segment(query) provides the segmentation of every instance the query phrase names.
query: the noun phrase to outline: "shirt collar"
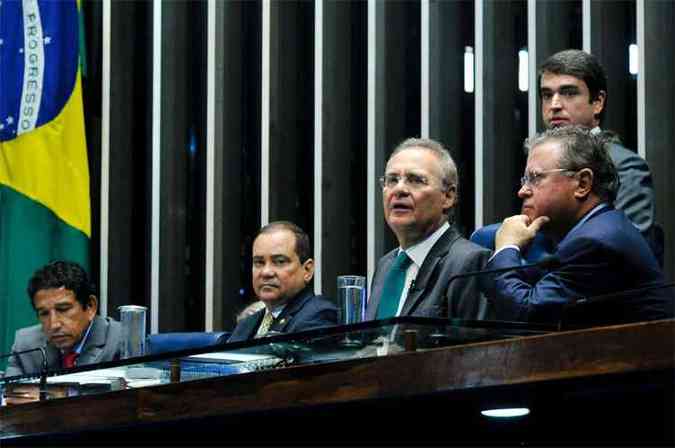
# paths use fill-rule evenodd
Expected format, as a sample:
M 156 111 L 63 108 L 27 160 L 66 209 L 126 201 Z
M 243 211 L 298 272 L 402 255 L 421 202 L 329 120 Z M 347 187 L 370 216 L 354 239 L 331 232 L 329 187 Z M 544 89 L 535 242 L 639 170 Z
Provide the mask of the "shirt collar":
M 410 247 L 405 250 L 406 254 L 410 257 L 414 264 L 419 268 L 421 267 L 432 248 L 435 244 L 449 228 L 448 222 L 446 222 L 428 237 L 422 241 Z M 397 254 L 403 249 L 399 247 Z
M 279 316 L 284 309 L 286 305 L 286 303 L 276 306 L 272 306 L 270 310 L 270 308 L 267 308 L 275 319 Z

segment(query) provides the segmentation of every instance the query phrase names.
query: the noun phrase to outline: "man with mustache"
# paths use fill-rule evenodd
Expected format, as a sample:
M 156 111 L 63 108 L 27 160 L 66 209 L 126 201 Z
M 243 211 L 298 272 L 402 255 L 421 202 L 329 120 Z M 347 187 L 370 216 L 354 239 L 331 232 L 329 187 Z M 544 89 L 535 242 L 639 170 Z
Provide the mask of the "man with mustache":
M 49 370 L 110 361 L 119 358 L 121 327 L 114 319 L 97 316 L 98 302 L 85 270 L 77 263 L 66 261 L 54 261 L 35 272 L 29 281 L 27 290 L 31 303 L 41 324 L 17 330 L 12 351 L 16 352 L 37 348 L 45 348 Z M 39 351 L 29 353 L 13 356 L 9 360 L 5 376 L 40 373 L 43 358 Z
M 380 180 L 383 193 L 384 218 L 396 237 L 400 246 L 380 259 L 373 278 L 371 292 L 366 312 L 366 319 L 383 319 L 396 316 L 409 315 L 433 317 L 472 319 L 482 319 L 488 316 L 488 304 L 478 291 L 476 278 L 463 278 L 450 281 L 453 275 L 469 271 L 480 270 L 487 261 L 491 252 L 464 239 L 452 225 L 450 219 L 457 202 L 458 173 L 455 164 L 448 152 L 440 143 L 432 140 L 411 138 L 401 143 L 393 152 L 387 163 L 384 176 Z
M 323 296 L 314 296 L 310 285 L 314 272 L 314 267 L 308 235 L 295 224 L 285 221 L 277 221 L 264 226 L 257 235 L 253 243 L 252 272 L 253 289 L 258 299 L 264 303 L 263 309 L 239 321 L 227 342 L 236 342 L 268 336 L 274 333 L 290 333 L 337 324 L 337 308 Z
M 541 270 L 511 271 L 496 277 L 488 297 L 494 297 L 496 319 L 558 324 L 561 320 L 575 325 L 588 326 L 665 318 L 673 316 L 672 288 L 663 288 L 664 278 L 655 258 L 645 240 L 623 212 L 612 207 L 617 188 L 616 169 L 606 149 L 604 139 L 587 128 L 579 126 L 566 126 L 551 129 L 527 141 L 528 155 L 527 164 L 518 195 L 523 200 L 522 213 L 505 219 L 496 235 L 495 252 L 487 268 L 504 268 L 521 264 L 521 252 L 540 231 L 557 244 L 554 255 L 560 260 L 560 265 L 548 271 Z M 570 307 L 580 299 L 611 295 L 618 294 L 603 301 L 589 301 L 590 305 Z M 639 288 L 643 290 L 630 294 L 622 293 Z

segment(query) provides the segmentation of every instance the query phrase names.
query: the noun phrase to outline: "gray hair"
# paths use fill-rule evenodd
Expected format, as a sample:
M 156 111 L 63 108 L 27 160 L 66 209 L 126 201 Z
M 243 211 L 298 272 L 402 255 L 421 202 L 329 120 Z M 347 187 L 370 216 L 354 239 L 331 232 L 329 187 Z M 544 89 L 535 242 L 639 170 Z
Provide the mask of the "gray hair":
M 446 189 L 453 188 L 458 195 L 458 173 L 456 165 L 449 152 L 442 144 L 432 139 L 420 138 L 408 138 L 399 144 L 394 150 L 389 158 L 389 160 L 399 153 L 407 149 L 416 148 L 421 148 L 429 151 L 435 154 L 439 160 L 441 171 L 443 176 L 442 181 Z
M 588 128 L 576 125 L 549 129 L 525 141 L 526 151 L 549 141 L 555 141 L 560 144 L 562 151 L 559 162 L 559 167 L 573 171 L 578 171 L 588 167 L 593 173 L 593 180 L 592 191 L 603 200 L 611 203 L 615 200 L 619 184 L 618 174 L 607 149 L 607 139 L 601 134 L 595 134 Z

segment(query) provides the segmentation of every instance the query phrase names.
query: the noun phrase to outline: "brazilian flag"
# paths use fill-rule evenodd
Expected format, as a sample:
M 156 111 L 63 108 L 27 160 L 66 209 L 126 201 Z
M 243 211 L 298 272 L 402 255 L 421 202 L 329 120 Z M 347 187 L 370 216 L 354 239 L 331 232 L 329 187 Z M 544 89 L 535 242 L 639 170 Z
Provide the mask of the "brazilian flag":
M 77 0 L 0 0 L 0 353 L 10 351 L 16 329 L 38 323 L 26 293 L 27 281 L 35 270 L 54 259 L 65 259 L 78 262 L 88 269 L 91 222 L 88 166 L 79 65 L 79 13 Z

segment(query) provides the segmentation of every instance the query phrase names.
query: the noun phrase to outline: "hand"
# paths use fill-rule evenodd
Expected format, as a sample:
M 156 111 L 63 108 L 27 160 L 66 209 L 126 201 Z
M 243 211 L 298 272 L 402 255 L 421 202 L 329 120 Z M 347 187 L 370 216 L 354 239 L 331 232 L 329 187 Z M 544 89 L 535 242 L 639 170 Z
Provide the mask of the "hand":
M 515 245 L 522 249 L 530 243 L 542 226 L 549 222 L 550 219 L 546 216 L 541 216 L 531 221 L 527 215 L 517 215 L 505 219 L 496 234 L 495 241 L 495 251 L 507 245 Z

